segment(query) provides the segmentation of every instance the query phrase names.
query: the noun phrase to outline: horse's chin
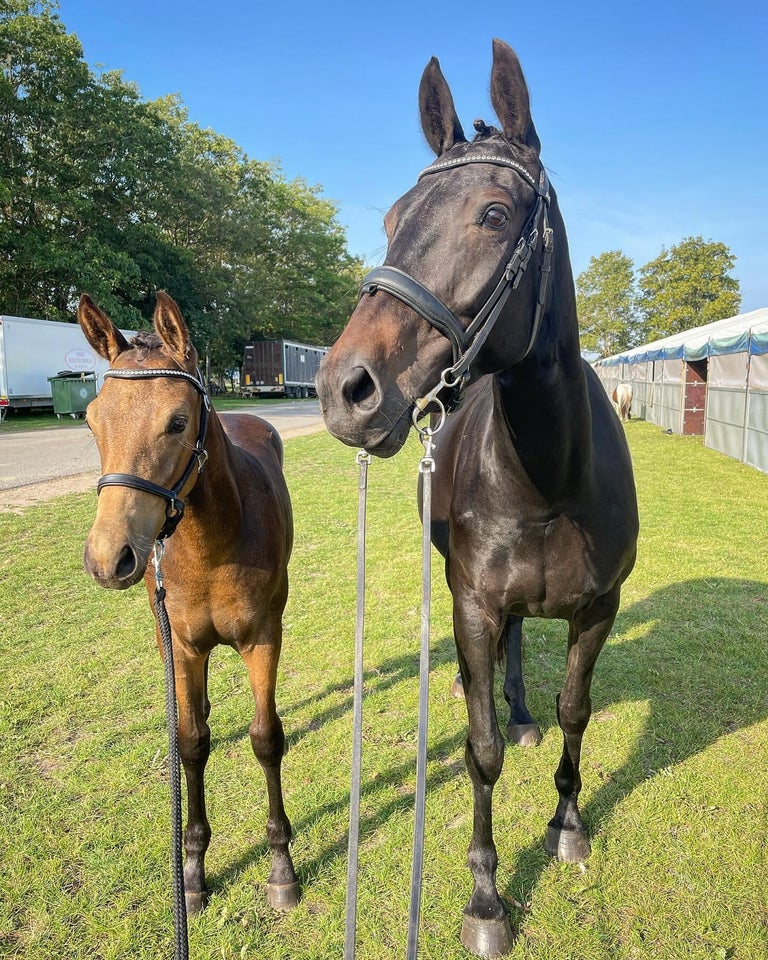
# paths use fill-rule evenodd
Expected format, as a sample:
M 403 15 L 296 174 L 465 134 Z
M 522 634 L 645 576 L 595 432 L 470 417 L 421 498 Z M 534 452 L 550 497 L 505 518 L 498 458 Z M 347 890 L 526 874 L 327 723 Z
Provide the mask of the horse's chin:
M 392 457 L 400 451 L 406 442 L 411 424 L 410 415 L 399 420 L 394 427 L 387 431 L 382 429 L 370 430 L 355 429 L 347 431 L 336 426 L 326 425 L 333 436 L 349 446 L 363 449 L 373 456 L 383 459 Z

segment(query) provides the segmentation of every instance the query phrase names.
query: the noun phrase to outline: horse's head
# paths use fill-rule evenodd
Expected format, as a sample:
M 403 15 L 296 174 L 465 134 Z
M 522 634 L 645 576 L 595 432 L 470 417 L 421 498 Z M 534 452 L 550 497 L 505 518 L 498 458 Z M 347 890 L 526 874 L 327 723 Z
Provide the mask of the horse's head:
M 439 384 L 443 371 L 454 368 L 446 379 L 449 384 L 466 375 L 473 377 L 513 366 L 527 357 L 535 344 L 542 312 L 535 304 L 545 297 L 553 231 L 548 228 L 550 190 L 540 162 L 540 144 L 531 118 L 527 87 L 516 55 L 504 42 L 495 40 L 490 100 L 501 123 L 501 131 L 475 120 L 476 137 L 468 143 L 455 112 L 452 96 L 436 59 L 431 59 L 422 78 L 419 96 L 422 128 L 438 159 L 422 173 L 416 185 L 395 203 L 384 219 L 388 243 L 385 265 L 372 271 L 364 281 L 360 300 L 343 334 L 325 358 L 316 384 L 327 426 L 337 438 L 385 457 L 396 453 L 405 441 L 415 405 Z
M 197 356 L 177 305 L 167 294 L 159 292 L 154 317 L 154 333 L 141 333 L 130 343 L 87 295 L 82 295 L 77 318 L 90 345 L 111 364 L 101 390 L 87 410 L 87 421 L 99 449 L 102 472 L 96 517 L 85 545 L 84 569 L 102 586 L 119 589 L 130 587 L 143 577 L 155 540 L 183 510 L 183 501 L 192 487 L 204 455 L 202 442 L 207 416 L 207 400 L 197 372 Z

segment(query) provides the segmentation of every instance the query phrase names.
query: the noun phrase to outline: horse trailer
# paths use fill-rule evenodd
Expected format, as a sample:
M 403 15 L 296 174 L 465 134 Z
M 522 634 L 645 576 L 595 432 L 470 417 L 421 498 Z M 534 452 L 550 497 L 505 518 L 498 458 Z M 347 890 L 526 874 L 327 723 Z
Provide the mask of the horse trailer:
M 241 388 L 242 395 L 246 397 L 261 396 L 279 396 L 297 398 L 316 396 L 315 379 L 320 363 L 328 348 L 297 343 L 285 340 L 268 340 L 247 343 L 244 348 Z
M 54 405 L 51 380 L 55 381 L 58 375 L 69 376 L 73 373 L 80 373 L 89 377 L 98 377 L 110 366 L 90 348 L 78 324 L 67 322 L 5 316 L 0 316 L 0 419 L 4 418 L 7 410 L 50 407 Z M 121 331 L 128 338 L 135 334 L 130 331 Z

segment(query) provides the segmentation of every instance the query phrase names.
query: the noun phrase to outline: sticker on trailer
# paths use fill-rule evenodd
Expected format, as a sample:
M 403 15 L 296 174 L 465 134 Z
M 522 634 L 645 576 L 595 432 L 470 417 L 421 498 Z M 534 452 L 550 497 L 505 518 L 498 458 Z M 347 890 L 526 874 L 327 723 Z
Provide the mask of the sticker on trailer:
M 65 361 L 67 369 L 77 372 L 84 372 L 93 371 L 95 367 L 95 359 L 93 354 L 86 349 L 79 348 L 71 350 L 66 354 Z

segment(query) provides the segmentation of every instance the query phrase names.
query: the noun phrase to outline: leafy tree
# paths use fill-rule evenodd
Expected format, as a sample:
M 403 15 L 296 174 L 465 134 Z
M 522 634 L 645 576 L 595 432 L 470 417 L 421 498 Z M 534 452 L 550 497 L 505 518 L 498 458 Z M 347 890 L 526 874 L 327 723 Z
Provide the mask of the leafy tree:
M 244 341 L 255 336 L 330 342 L 342 327 L 354 304 L 363 262 L 349 255 L 335 206 L 302 180 L 286 181 L 277 165 L 250 159 L 232 140 L 193 124 L 178 96 L 148 102 L 117 71 L 95 75 L 84 61 L 80 40 L 65 30 L 52 0 L 0 0 L 0 309 L 5 313 L 71 320 L 79 293 L 87 289 L 121 326 L 137 327 L 152 315 L 155 291 L 162 287 L 178 300 L 201 353 L 220 371 L 240 365 Z
M 649 341 L 736 314 L 740 308 L 741 298 L 738 280 L 729 275 L 735 264 L 735 258 L 724 243 L 704 240 L 701 236 L 685 238 L 669 250 L 663 249 L 659 256 L 639 270 L 640 306 L 643 316 L 643 339 Z
M 587 269 L 579 275 L 576 282 L 577 294 L 577 306 L 582 347 L 605 356 L 625 350 L 635 342 L 637 337 L 637 299 L 634 276 L 634 266 L 631 259 L 618 250 L 606 252 L 591 258 Z

